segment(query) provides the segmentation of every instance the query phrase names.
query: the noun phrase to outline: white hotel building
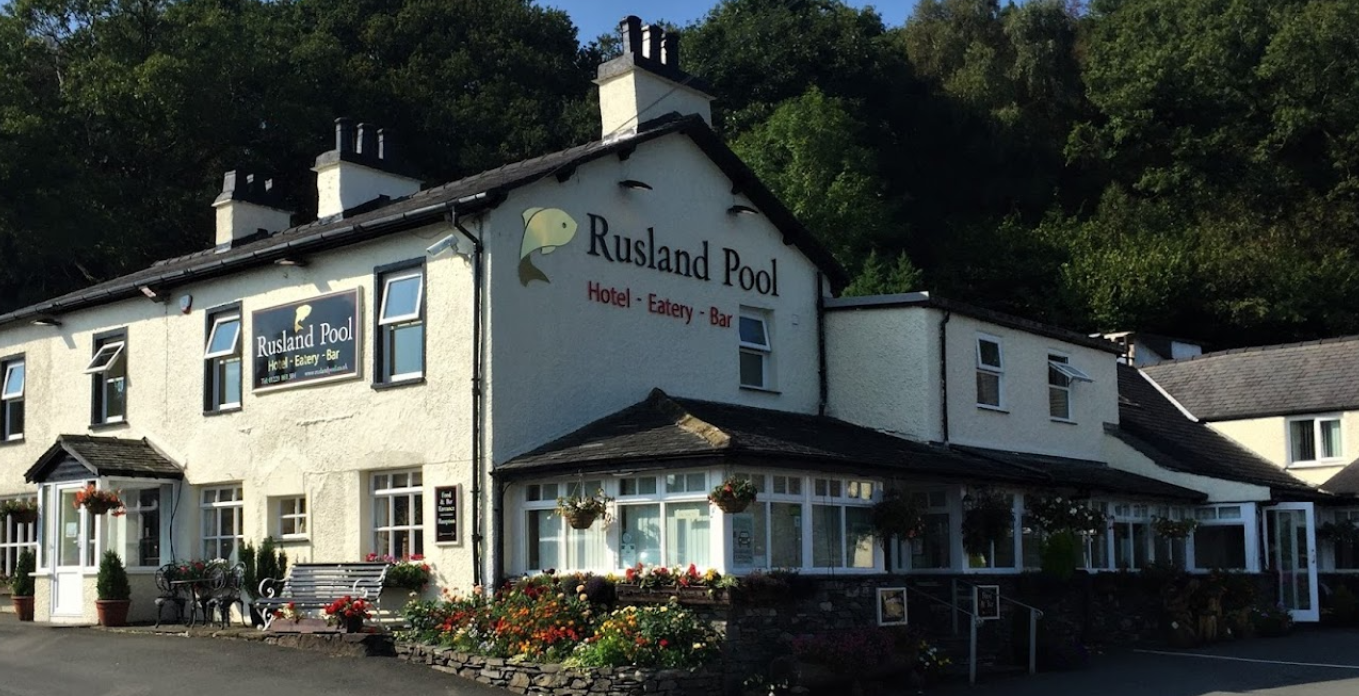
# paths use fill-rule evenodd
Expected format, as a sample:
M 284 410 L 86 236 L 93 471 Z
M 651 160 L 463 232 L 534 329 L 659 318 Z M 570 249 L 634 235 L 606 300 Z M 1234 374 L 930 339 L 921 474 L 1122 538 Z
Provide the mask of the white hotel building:
M 1018 522 L 1026 495 L 1060 493 L 1087 498 L 1114 517 L 1087 553 L 1092 570 L 1134 567 L 1174 552 L 1192 568 L 1231 566 L 1253 571 L 1306 561 L 1308 550 L 1261 541 L 1282 516 L 1310 526 L 1314 501 L 1329 497 L 1199 423 L 1135 368 L 1122 366 L 1114 343 L 920 294 L 838 299 L 845 275 L 832 258 L 711 130 L 705 86 L 679 69 L 678 40 L 625 23 L 625 54 L 599 68 L 602 140 L 422 190 L 375 128 L 337 121 L 336 148 L 316 159 L 320 219 L 295 226 L 265 182 L 236 172 L 225 177 L 213 248 L 0 316 L 0 369 L 5 375 L 0 497 L 37 496 L 42 510 L 37 524 L 4 523 L 0 556 L 8 570 L 19 547 L 38 547 L 37 619 L 64 622 L 91 621 L 98 557 L 105 548 L 120 551 L 134 579 L 133 619 L 151 617 L 154 568 L 175 559 L 233 556 L 241 543 L 273 535 L 295 560 L 354 561 L 371 552 L 426 556 L 441 586 L 462 588 L 544 568 L 608 571 L 638 563 L 695 564 L 737 573 L 756 568 L 795 568 L 806 574 L 1015 573 L 1033 565 L 1033 539 L 1021 533 L 986 556 L 965 556 L 958 529 L 968 487 L 989 486 L 1011 493 Z M 905 488 L 928 506 L 930 533 L 887 554 L 868 532 L 868 509 L 887 487 Z M 559 494 L 600 488 L 615 498 L 615 522 L 578 532 L 550 513 Z M 742 514 L 725 515 L 705 501 L 710 487 L 734 473 L 756 478 L 761 500 Z M 75 491 L 89 483 L 120 491 L 129 508 L 124 517 L 91 515 L 72 506 Z M 1204 526 L 1175 552 L 1150 533 L 1150 517 L 1157 514 L 1199 516 Z M 1316 616 L 1315 562 L 1289 597 L 1301 619 Z

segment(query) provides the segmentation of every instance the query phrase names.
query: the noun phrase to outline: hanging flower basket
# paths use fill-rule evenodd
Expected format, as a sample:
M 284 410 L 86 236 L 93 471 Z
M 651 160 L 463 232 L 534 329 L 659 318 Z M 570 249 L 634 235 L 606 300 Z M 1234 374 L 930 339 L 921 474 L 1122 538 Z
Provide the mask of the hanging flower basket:
M 96 489 L 95 484 L 89 484 L 86 488 L 77 492 L 75 498 L 74 507 L 78 509 L 83 507 L 92 514 L 101 515 L 111 512 L 116 516 L 124 515 L 124 504 L 116 492 Z
M 576 509 L 563 511 L 561 514 L 573 529 L 582 530 L 589 529 L 594 523 L 597 517 L 597 513 Z
M 1174 520 L 1163 517 L 1153 517 L 1152 526 L 1156 534 L 1164 538 L 1173 539 L 1183 539 L 1193 534 L 1199 525 L 1198 520 L 1193 518 Z
M 921 512 L 912 499 L 900 490 L 890 489 L 884 493 L 883 498 L 872 507 L 870 511 L 872 526 L 884 543 L 890 538 L 894 537 L 901 540 L 913 540 L 923 532 L 924 523 Z
M 970 492 L 964 499 L 964 513 L 962 525 L 962 533 L 965 550 L 970 554 L 989 554 L 993 544 L 1000 543 L 1013 531 L 1013 497 L 987 489 L 979 489 Z
M 732 514 L 743 512 L 757 497 L 757 490 L 751 480 L 732 477 L 727 479 L 712 489 L 708 497 L 710 503 L 717 507 L 725 513 Z
M 557 498 L 556 514 L 564 518 L 573 529 L 582 530 L 589 529 L 597 519 L 602 518 L 604 522 L 608 523 L 608 504 L 613 500 L 601 490 L 593 495 L 576 495 Z

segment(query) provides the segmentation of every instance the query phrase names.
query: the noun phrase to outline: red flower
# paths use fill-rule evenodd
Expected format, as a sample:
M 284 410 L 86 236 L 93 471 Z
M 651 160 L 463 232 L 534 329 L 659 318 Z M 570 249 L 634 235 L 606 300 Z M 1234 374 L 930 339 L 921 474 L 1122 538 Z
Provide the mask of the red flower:
M 669 644 L 667 639 L 661 639 L 659 643 L 662 648 L 668 647 Z

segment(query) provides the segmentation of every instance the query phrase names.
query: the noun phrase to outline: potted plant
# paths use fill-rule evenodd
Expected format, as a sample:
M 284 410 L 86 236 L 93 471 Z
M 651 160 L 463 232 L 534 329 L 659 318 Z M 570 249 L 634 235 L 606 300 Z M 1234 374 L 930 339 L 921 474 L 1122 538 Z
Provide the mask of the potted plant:
M 97 489 L 94 483 L 89 483 L 86 488 L 76 492 L 74 506 L 78 509 L 82 507 L 92 514 L 99 515 L 111 512 L 116 516 L 124 515 L 124 504 L 116 492 Z
M 38 513 L 37 499 L 32 498 L 9 499 L 0 504 L 0 519 L 8 515 L 16 523 L 24 524 L 36 522 Z
M 265 579 L 280 580 L 285 576 L 288 562 L 285 550 L 276 547 L 276 541 L 271 537 L 266 537 L 257 549 L 250 541 L 243 545 L 240 552 L 240 559 L 244 568 L 243 581 L 246 589 L 253 599 L 261 596 L 261 584 Z M 252 625 L 262 627 L 264 623 L 264 618 L 252 601 L 250 610 Z
M 743 512 L 757 497 L 757 491 L 753 482 L 748 479 L 731 477 L 714 487 L 708 497 L 710 503 L 716 506 L 725 513 L 732 514 Z
M 606 524 L 609 520 L 608 505 L 613 499 L 605 495 L 603 490 L 599 490 L 593 495 L 574 495 L 557 498 L 556 514 L 564 518 L 573 529 L 582 530 L 590 528 L 596 519 L 602 519 Z
M 19 621 L 34 621 L 34 583 L 32 575 L 36 567 L 36 561 L 34 553 L 31 549 L 24 549 L 18 557 L 13 575 L 9 580 L 12 593 L 12 602 Z
M 410 592 L 420 592 L 429 584 L 432 574 L 431 568 L 423 559 L 422 555 L 412 555 L 408 560 L 398 560 L 389 556 L 380 556 L 370 553 L 367 559 L 369 562 L 384 561 L 388 563 L 389 567 L 384 582 L 384 587 L 404 589 Z
M 131 590 L 127 574 L 120 556 L 114 551 L 110 550 L 105 552 L 101 560 L 97 578 L 97 598 L 96 605 L 99 624 L 105 626 L 125 626 L 130 605 Z
M 324 609 L 328 624 L 338 626 L 345 633 L 358 633 L 363 631 L 363 624 L 366 619 L 372 618 L 371 605 L 367 600 L 347 595 L 336 600 Z
M 962 524 L 962 533 L 965 550 L 970 554 L 990 554 L 993 545 L 1003 540 L 1011 532 L 1013 525 L 1013 497 L 987 488 L 971 491 L 964 499 L 964 512 Z

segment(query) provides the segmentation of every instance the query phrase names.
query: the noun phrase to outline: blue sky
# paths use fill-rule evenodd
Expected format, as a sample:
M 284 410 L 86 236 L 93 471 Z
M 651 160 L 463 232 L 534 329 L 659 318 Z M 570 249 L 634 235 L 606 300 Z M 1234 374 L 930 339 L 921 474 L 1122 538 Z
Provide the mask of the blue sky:
M 629 14 L 636 14 L 645 22 L 665 20 L 682 26 L 703 17 L 710 9 L 718 4 L 717 0 L 538 0 L 540 5 L 562 9 L 570 15 L 578 28 L 580 41 L 587 42 L 606 32 L 615 31 L 620 19 Z M 857 7 L 874 6 L 888 25 L 899 25 L 903 23 L 910 9 L 914 7 L 916 0 L 848 0 L 848 4 Z

